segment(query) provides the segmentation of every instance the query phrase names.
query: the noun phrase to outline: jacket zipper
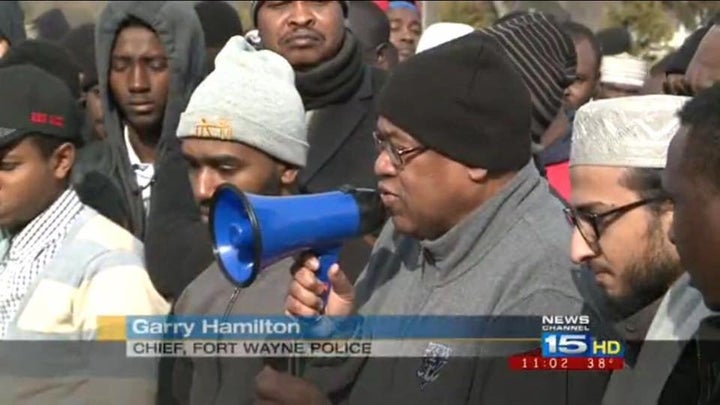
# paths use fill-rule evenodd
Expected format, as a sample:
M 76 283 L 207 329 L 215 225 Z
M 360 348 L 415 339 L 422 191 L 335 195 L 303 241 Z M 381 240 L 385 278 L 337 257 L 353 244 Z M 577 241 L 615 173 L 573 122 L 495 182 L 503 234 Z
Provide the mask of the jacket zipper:
M 217 375 L 218 384 L 214 395 L 212 399 L 209 403 L 214 404 L 217 402 L 217 398 L 219 394 L 222 384 L 222 369 L 221 358 L 217 357 L 215 362 Z M 239 287 L 236 287 L 233 292 L 227 304 L 222 320 L 224 322 L 226 321 L 232 310 L 241 290 Z M 221 341 L 221 336 L 218 336 L 218 341 Z

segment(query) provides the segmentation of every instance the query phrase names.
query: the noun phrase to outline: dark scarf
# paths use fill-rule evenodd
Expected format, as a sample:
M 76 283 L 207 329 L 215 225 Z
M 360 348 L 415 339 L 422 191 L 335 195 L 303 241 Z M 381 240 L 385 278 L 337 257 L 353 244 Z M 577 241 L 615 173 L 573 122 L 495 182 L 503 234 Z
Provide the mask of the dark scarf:
M 362 83 L 364 74 L 362 54 L 358 41 L 353 35 L 346 31 L 343 43 L 337 55 L 331 59 L 309 70 L 296 73 L 296 86 L 302 98 L 306 110 L 308 111 L 324 107 L 332 104 L 345 102 L 354 95 Z

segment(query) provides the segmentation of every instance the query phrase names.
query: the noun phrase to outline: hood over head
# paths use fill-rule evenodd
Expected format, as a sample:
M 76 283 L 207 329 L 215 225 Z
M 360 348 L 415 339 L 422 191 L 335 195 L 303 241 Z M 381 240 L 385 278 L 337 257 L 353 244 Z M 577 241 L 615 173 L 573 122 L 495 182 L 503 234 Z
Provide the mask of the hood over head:
M 99 85 L 105 111 L 105 125 L 108 137 L 122 144 L 123 127 L 118 107 L 110 96 L 109 73 L 111 53 L 119 27 L 129 18 L 134 17 L 147 24 L 158 36 L 168 57 L 171 76 L 170 88 L 163 121 L 162 132 L 173 136 L 180 116 L 195 87 L 202 81 L 205 73 L 205 48 L 202 28 L 191 3 L 175 1 L 114 1 L 108 3 L 100 16 L 96 27 L 95 40 L 96 62 Z
M 95 52 L 95 24 L 89 23 L 77 27 L 71 30 L 61 41 L 61 45 L 67 49 L 81 69 L 83 74 L 81 82 L 81 87 L 83 91 L 87 91 L 98 82 Z
M 129 158 L 124 139 L 124 127 L 119 109 L 110 95 L 109 72 L 111 53 L 118 30 L 125 21 L 132 17 L 142 21 L 155 31 L 167 54 L 170 72 L 170 86 L 163 119 L 160 140 L 170 138 L 176 142 L 175 133 L 179 118 L 196 86 L 202 81 L 205 73 L 205 46 L 202 28 L 191 2 L 167 1 L 113 1 L 107 3 L 96 24 L 95 41 L 96 63 L 99 87 L 104 111 L 104 122 L 107 138 L 83 150 L 73 173 L 76 184 L 81 183 L 88 173 L 99 172 L 109 178 L 125 198 L 130 219 L 129 229 L 138 237 L 143 238 L 145 223 L 145 213 L 141 196 L 142 191 L 138 186 Z
M 40 15 L 33 22 L 37 31 L 37 38 L 49 41 L 60 41 L 71 29 L 66 17 L 63 11 L 57 8 L 53 8 Z
M 0 4 L 0 38 L 6 39 L 11 45 L 16 44 L 25 39 L 26 39 L 26 35 L 24 23 L 24 13 L 21 8 L 18 1 L 2 1 Z

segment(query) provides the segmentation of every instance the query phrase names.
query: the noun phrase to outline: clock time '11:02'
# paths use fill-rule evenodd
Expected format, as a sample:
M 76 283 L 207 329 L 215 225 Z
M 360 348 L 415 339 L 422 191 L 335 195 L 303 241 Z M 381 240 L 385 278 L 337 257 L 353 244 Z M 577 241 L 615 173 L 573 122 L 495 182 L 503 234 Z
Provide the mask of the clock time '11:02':
M 510 368 L 513 370 L 566 370 L 589 371 L 620 370 L 624 368 L 624 359 L 621 357 L 578 357 L 550 358 L 539 356 L 512 356 L 509 361 Z

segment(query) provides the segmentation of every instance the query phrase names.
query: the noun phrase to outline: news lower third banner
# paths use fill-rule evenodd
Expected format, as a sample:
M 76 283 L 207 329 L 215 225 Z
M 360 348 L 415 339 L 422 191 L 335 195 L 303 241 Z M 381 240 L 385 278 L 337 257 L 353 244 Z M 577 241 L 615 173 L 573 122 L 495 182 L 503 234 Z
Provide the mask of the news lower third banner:
M 592 338 L 586 317 L 494 317 L 472 316 L 371 316 L 300 318 L 277 316 L 130 316 L 126 317 L 101 317 L 98 322 L 98 339 L 104 341 L 126 341 L 127 355 L 133 357 L 386 357 L 426 357 L 430 352 L 434 355 L 461 357 L 502 356 L 540 347 L 548 331 L 569 331 L 590 342 Z M 568 338 L 563 338 L 556 346 L 563 348 Z

